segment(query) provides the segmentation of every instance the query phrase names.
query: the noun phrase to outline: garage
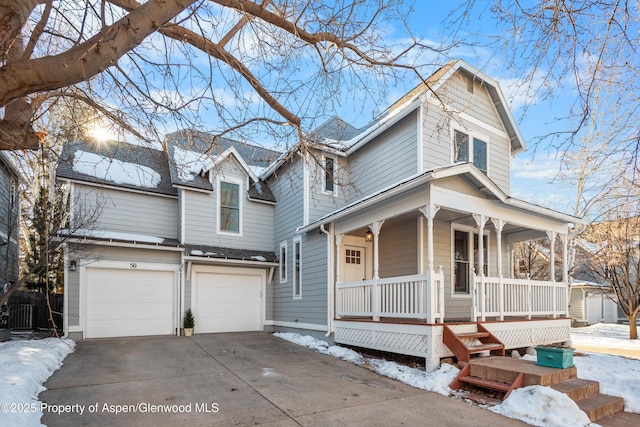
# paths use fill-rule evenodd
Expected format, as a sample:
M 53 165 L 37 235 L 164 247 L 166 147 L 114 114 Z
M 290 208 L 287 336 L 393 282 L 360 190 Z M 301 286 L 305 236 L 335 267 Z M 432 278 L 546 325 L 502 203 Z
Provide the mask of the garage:
M 195 332 L 202 333 L 253 331 L 262 330 L 263 322 L 263 306 L 262 291 L 265 278 L 264 270 L 236 268 L 226 268 L 214 269 L 210 268 L 203 271 L 194 272 L 192 284 L 193 284 L 192 306 L 195 319 Z
M 127 263 L 109 268 L 87 266 L 85 270 L 85 315 L 85 338 L 123 337 L 130 336 L 165 335 L 175 334 L 175 304 L 176 284 L 174 266 L 162 268 L 155 266 L 148 270 L 135 263 Z

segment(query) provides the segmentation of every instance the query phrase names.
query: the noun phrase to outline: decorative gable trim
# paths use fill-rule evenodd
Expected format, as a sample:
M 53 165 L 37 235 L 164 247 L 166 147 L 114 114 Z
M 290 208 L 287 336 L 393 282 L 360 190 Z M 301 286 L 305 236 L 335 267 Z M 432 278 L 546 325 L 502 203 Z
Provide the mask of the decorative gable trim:
M 220 154 L 216 156 L 202 168 L 201 175 L 203 176 L 212 169 L 217 166 L 218 166 L 232 154 L 242 167 L 248 176 L 255 181 L 259 180 L 258 178 L 235 148 L 232 146 Z

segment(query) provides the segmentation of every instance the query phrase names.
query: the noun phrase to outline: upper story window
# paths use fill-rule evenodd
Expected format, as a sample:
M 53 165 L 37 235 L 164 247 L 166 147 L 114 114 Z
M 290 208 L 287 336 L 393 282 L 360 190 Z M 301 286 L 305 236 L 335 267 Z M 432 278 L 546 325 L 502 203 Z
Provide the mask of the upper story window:
M 325 177 L 324 184 L 324 188 L 325 192 L 332 193 L 334 192 L 335 185 L 334 181 L 335 171 L 335 160 L 332 158 L 326 157 L 324 163 Z
M 284 241 L 280 243 L 279 270 L 280 268 L 280 282 L 283 283 L 287 282 L 287 243 L 288 242 Z
M 218 223 L 220 232 L 225 232 L 239 234 L 241 233 L 241 225 L 240 221 L 241 217 L 240 194 L 240 184 L 231 182 L 221 181 L 219 183 L 219 219 Z
M 454 162 L 469 162 L 469 136 L 463 133 L 456 130 L 454 133 Z
M 468 162 L 471 160 L 482 171 L 486 174 L 487 170 L 488 146 L 486 142 L 475 137 L 471 137 L 467 134 L 454 129 L 453 154 L 453 162 Z

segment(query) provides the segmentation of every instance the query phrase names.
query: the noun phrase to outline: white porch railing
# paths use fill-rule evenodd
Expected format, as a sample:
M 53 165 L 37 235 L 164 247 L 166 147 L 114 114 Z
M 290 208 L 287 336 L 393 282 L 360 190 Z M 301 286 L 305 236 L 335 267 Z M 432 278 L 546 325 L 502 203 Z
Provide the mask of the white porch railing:
M 436 319 L 444 321 L 444 277 L 441 269 L 431 274 L 416 275 L 377 279 L 348 283 L 340 283 L 336 285 L 337 290 L 336 297 L 338 318 L 348 316 L 369 317 L 377 321 L 380 317 L 424 319 L 429 323 L 435 323 Z
M 533 316 L 550 316 L 554 318 L 561 316 L 568 316 L 568 288 L 566 282 L 557 282 L 495 277 L 482 277 L 473 275 L 473 303 L 472 312 L 476 319 L 485 320 L 486 317 L 496 317 L 501 320 L 506 316 L 525 316 L 529 319 Z

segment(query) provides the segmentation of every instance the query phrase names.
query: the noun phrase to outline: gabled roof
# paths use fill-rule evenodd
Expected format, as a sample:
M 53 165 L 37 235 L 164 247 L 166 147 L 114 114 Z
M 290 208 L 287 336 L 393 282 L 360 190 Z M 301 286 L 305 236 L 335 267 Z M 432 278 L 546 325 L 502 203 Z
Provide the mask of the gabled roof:
M 579 218 L 521 200 L 510 197 L 472 163 L 457 163 L 457 164 L 436 168 L 412 176 L 336 210 L 297 230 L 299 232 L 308 232 L 320 226 L 357 212 L 367 207 L 380 203 L 393 196 L 433 181 L 454 176 L 462 176 L 477 187 L 487 198 L 492 198 L 500 201 L 507 205 L 533 212 L 566 222 L 582 223 L 583 221 Z
M 114 141 L 109 141 L 98 144 L 93 144 L 85 142 L 77 142 L 66 144 L 63 148 L 56 172 L 58 178 L 112 186 L 172 196 L 177 196 L 177 191 L 172 184 L 165 152 L 150 148 Z
M 341 148 L 349 154 L 354 151 L 372 138 L 380 128 L 386 129 L 392 122 L 394 123 L 413 111 L 435 92 L 451 77 L 458 71 L 470 76 L 477 81 L 481 81 L 491 97 L 499 116 L 504 124 L 511 142 L 512 152 L 516 153 L 525 149 L 525 143 L 521 135 L 498 82 L 460 59 L 446 64 L 394 103 L 374 120 L 358 130 L 337 117 L 331 118 L 317 129 L 311 133 L 315 142 L 320 143 L 322 137 L 325 144 L 332 148 Z
M 249 198 L 275 203 L 275 199 L 268 185 L 259 179 L 264 170 L 279 157 L 279 152 L 250 144 L 223 138 L 214 138 L 212 134 L 191 130 L 183 130 L 166 135 L 165 146 L 168 156 L 171 179 L 174 185 L 209 191 L 213 190 L 212 184 L 204 174 L 232 155 L 241 165 L 250 178 Z

